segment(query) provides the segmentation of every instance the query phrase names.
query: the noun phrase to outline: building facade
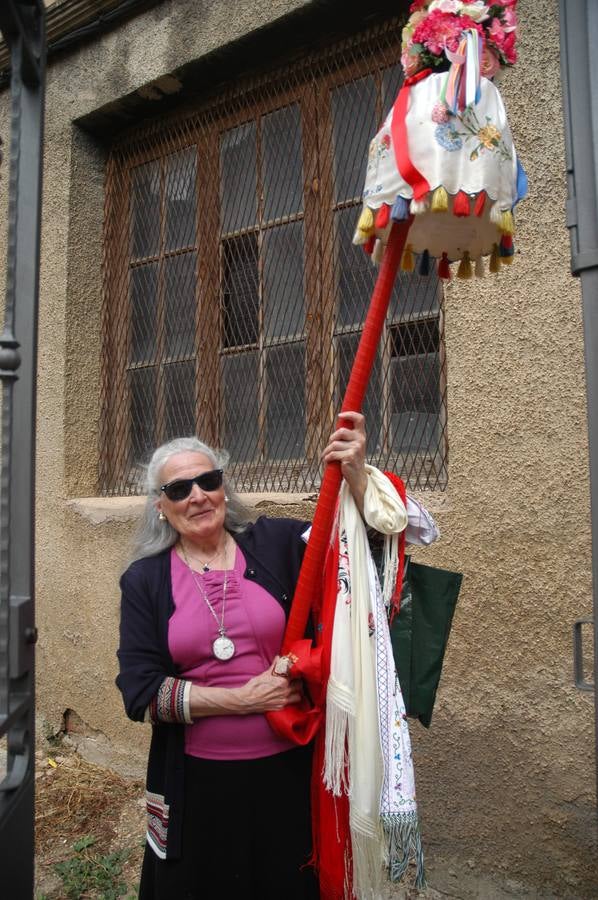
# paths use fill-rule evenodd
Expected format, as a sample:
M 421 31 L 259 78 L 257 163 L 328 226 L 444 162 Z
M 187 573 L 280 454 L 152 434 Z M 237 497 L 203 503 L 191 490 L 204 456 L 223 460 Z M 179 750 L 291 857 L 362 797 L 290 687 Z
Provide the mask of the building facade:
M 134 768 L 143 757 L 148 731 L 125 721 L 115 683 L 119 579 L 141 503 L 141 466 L 151 447 L 172 435 L 193 432 L 230 450 L 232 473 L 248 502 L 269 513 L 309 516 L 318 484 L 318 459 L 350 367 L 373 277 L 362 253 L 350 243 L 364 171 L 367 143 L 397 89 L 401 22 L 408 4 L 375 2 L 357 13 L 332 0 L 215 0 L 122 4 L 57 0 L 50 8 L 52 50 L 48 67 L 39 347 L 37 485 L 38 704 L 40 716 L 54 732 L 75 719 L 93 747 Z M 579 286 L 569 271 L 557 5 L 520 0 L 520 60 L 501 85 L 518 151 L 530 177 L 530 198 L 518 209 L 515 263 L 484 280 L 439 282 L 435 277 L 403 272 L 392 304 L 366 405 L 370 459 L 396 469 L 439 521 L 443 539 L 420 559 L 465 574 L 431 729 L 412 728 L 430 883 L 458 896 L 502 896 L 527 890 L 543 897 L 594 897 L 596 852 L 592 697 L 572 687 L 571 624 L 591 609 L 591 571 L 583 342 Z M 9 95 L 0 93 L 0 133 L 6 144 L 9 131 Z M 84 29 L 99 16 L 103 11 L 105 26 Z

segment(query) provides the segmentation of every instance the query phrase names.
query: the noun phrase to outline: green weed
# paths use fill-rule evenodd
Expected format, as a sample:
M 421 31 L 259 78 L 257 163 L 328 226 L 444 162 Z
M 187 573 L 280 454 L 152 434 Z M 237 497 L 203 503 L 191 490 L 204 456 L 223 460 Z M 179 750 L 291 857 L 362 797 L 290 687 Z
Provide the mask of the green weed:
M 106 900 L 116 900 L 127 895 L 128 888 L 122 877 L 122 867 L 132 851 L 126 849 L 107 854 L 97 854 L 92 849 L 96 839 L 88 834 L 77 841 L 72 845 L 76 855 L 63 862 L 55 864 L 54 869 L 62 879 L 66 900 L 78 900 L 85 897 L 93 896 Z

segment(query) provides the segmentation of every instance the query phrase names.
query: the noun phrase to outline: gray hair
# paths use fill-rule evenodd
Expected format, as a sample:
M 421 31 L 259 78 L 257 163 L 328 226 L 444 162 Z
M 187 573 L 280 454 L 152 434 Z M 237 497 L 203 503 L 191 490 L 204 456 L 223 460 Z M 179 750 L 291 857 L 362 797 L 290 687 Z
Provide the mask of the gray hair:
M 166 462 L 172 457 L 183 452 L 193 452 L 200 453 L 208 458 L 215 468 L 225 468 L 229 460 L 229 454 L 222 450 L 216 450 L 194 437 L 185 437 L 172 440 L 162 445 L 155 450 L 146 468 L 145 477 L 146 503 L 134 538 L 130 562 L 146 557 L 154 556 L 175 544 L 178 538 L 178 533 L 167 520 L 160 519 L 156 507 L 156 502 L 160 496 L 160 489 L 162 482 L 161 473 Z M 241 501 L 225 475 L 224 486 L 227 498 L 224 526 L 228 532 L 242 532 L 252 520 L 250 512 Z

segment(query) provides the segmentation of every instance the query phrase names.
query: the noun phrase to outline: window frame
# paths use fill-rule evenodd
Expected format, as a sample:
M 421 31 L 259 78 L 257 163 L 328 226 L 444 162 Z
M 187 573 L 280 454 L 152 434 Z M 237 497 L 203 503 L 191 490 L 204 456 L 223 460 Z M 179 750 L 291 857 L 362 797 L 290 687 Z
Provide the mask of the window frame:
M 362 77 L 373 77 L 376 88 L 376 120 L 382 120 L 382 74 L 399 60 L 400 30 L 395 24 L 394 42 L 379 50 L 372 32 L 278 70 L 274 76 L 258 76 L 245 90 L 231 89 L 188 114 L 180 113 L 140 131 L 125 134 L 110 151 L 106 173 L 104 265 L 104 302 L 101 433 L 117 437 L 103 442 L 100 448 L 99 489 L 109 492 L 113 484 L 129 486 L 128 476 L 136 463 L 129 459 L 132 436 L 128 379 L 131 332 L 131 302 L 127 303 L 125 328 L 119 320 L 118 272 L 127 272 L 125 294 L 130 297 L 131 257 L 114 223 L 126 221 L 131 207 L 132 170 L 155 160 L 160 166 L 160 207 L 164 204 L 164 172 L 167 156 L 196 146 L 197 208 L 196 240 L 193 249 L 197 253 L 194 351 L 195 422 L 201 422 L 203 439 L 216 446 L 220 443 L 223 426 L 223 393 L 222 358 L 241 349 L 223 347 L 224 234 L 220 231 L 220 137 L 230 130 L 254 120 L 258 140 L 264 116 L 293 103 L 300 105 L 303 167 L 303 213 L 294 217 L 303 221 L 305 318 L 305 455 L 300 459 L 261 459 L 235 465 L 239 489 L 255 490 L 254 483 L 280 478 L 280 470 L 313 469 L 313 456 L 307 454 L 309 448 L 322 447 L 334 423 L 339 361 L 337 339 L 341 334 L 361 332 L 362 326 L 338 326 L 334 310 L 339 294 L 336 266 L 330 263 L 335 253 L 335 210 L 360 205 L 360 198 L 334 202 L 334 156 L 321 150 L 333 146 L 332 90 Z M 438 309 L 440 384 L 439 444 L 429 463 L 439 489 L 445 489 L 448 452 L 446 432 L 446 366 L 442 301 Z M 168 360 L 156 355 L 156 432 L 162 433 L 164 418 L 164 370 Z M 360 60 L 341 60 L 342 49 L 363 43 L 369 50 Z M 162 253 L 164 218 L 160 213 L 159 281 L 163 283 L 162 260 L 189 250 Z M 266 360 L 260 295 L 260 312 L 258 358 L 262 375 Z M 310 75 L 313 59 L 321 63 L 329 58 L 331 70 L 317 80 Z M 381 345 L 381 360 L 388 360 L 390 344 L 389 325 L 385 324 Z M 388 460 L 404 466 L 408 457 L 395 451 Z M 278 219 L 263 227 L 258 215 L 258 235 L 279 223 Z M 158 343 L 163 339 L 163 311 L 158 321 Z M 283 85 L 291 72 L 297 81 L 291 88 Z M 260 391 L 266 391 L 267 378 L 259 377 Z M 198 386 L 200 378 L 207 382 L 202 398 Z M 259 403 L 261 426 L 266 413 L 264 404 Z M 266 80 L 271 93 L 259 96 Z M 334 349 L 327 365 L 326 345 Z M 112 403 L 113 396 L 123 397 L 119 404 Z M 159 309 L 165 301 L 159 290 Z M 113 190 L 118 179 L 123 189 Z M 258 190 L 258 205 L 264 202 Z

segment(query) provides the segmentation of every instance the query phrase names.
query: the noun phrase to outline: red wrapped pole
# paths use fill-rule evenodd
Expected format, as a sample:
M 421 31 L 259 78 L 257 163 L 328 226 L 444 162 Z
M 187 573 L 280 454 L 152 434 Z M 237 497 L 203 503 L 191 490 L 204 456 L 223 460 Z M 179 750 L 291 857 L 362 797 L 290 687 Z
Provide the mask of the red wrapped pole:
M 412 221 L 411 217 L 404 221 L 393 223 L 381 264 L 342 405 L 339 420 L 342 424 L 342 411 L 360 411 L 364 398 L 380 340 L 393 288 L 407 236 Z M 295 592 L 283 642 L 282 654 L 287 653 L 295 641 L 303 639 L 315 593 L 320 590 L 325 559 L 333 522 L 336 503 L 342 477 L 339 462 L 326 465 L 315 511 L 310 535 Z

